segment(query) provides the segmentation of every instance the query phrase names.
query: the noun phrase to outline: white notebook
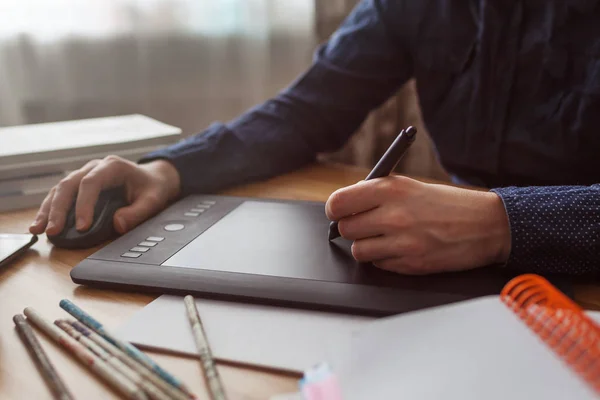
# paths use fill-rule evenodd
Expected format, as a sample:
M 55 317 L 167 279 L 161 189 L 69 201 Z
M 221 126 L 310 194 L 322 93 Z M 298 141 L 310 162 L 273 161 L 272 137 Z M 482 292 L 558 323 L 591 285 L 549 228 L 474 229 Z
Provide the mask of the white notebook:
M 81 167 L 90 160 L 95 159 L 100 159 L 110 154 L 119 156 L 132 161 L 136 161 L 145 155 L 164 146 L 150 146 L 148 147 L 137 147 L 133 149 L 116 150 L 109 152 L 103 152 L 88 154 L 83 154 L 71 157 L 62 157 L 58 159 L 40 159 L 40 160 L 8 165 L 0 165 L 0 181 L 12 181 L 20 179 L 26 179 L 31 176 L 52 174 L 56 174 L 71 171 Z
M 180 138 L 181 130 L 148 117 L 136 114 L 131 115 L 19 126 L 0 128 L 0 212 L 39 206 L 49 190 L 68 172 L 79 168 L 92 159 L 100 159 L 111 154 L 117 155 L 135 162 L 144 155 L 156 149 L 175 142 Z
M 12 196 L 35 192 L 47 192 L 54 186 L 64 177 L 67 175 L 66 170 L 65 172 L 49 173 L 51 174 L 34 175 L 29 177 L 9 179 L 0 179 L 0 198 L 7 196 Z
M 28 125 L 0 128 L 0 166 L 6 166 L 40 161 L 52 159 L 58 160 L 65 158 L 101 153 L 110 154 L 117 151 L 142 147 L 165 145 L 173 142 L 179 138 L 181 129 L 138 114 L 130 115 Z
M 341 388 L 344 400 L 388 399 L 451 400 L 501 400 L 512 399 L 579 400 L 598 399 L 592 389 L 495 295 L 455 304 L 378 320 L 364 326 L 354 334 L 348 344 L 329 360 Z

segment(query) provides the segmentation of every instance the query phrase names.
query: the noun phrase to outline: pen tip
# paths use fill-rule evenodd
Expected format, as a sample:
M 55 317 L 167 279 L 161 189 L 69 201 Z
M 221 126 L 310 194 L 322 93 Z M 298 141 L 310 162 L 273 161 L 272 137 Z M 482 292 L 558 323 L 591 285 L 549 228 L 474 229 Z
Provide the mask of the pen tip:
M 335 221 L 334 221 L 330 223 L 328 235 L 328 240 L 331 241 L 335 239 L 340 236 L 338 228 L 338 223 Z
M 406 129 L 405 134 L 409 137 L 407 138 L 411 138 L 415 136 L 417 132 L 417 130 L 414 126 L 410 126 Z

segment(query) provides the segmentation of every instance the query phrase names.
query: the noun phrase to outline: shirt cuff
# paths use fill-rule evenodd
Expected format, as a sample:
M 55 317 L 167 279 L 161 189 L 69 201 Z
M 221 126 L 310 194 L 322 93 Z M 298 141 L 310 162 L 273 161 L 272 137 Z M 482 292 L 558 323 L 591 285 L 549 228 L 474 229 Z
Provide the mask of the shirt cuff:
M 502 199 L 509 220 L 511 237 L 511 252 L 505 267 L 526 272 L 580 274 L 595 272 L 593 260 L 597 257 L 593 254 L 595 246 L 593 235 L 593 218 L 587 217 L 585 203 L 590 201 L 589 188 L 574 186 L 558 186 L 554 187 L 510 187 L 491 189 Z
M 142 164 L 161 159 L 170 162 L 179 173 L 181 185 L 181 196 L 197 193 L 207 193 L 221 190 L 228 182 L 222 178 L 221 171 L 226 170 L 226 157 L 217 157 L 217 152 L 228 154 L 227 150 L 236 150 L 239 145 L 223 124 L 215 123 L 202 133 L 187 137 L 171 145 L 152 152 L 142 157 L 137 163 Z

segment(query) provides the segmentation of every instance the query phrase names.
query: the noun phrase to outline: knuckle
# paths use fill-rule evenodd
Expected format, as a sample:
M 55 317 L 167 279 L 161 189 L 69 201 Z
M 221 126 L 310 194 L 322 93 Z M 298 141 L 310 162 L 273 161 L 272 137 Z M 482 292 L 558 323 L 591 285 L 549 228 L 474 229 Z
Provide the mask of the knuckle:
M 376 184 L 377 190 L 381 193 L 389 193 L 395 190 L 395 186 L 393 179 L 390 178 L 392 177 L 385 177 L 379 179 Z
M 403 175 L 395 175 L 388 177 L 392 180 L 397 184 L 406 184 L 412 181 L 412 179 L 407 177 Z
M 130 161 L 117 156 L 111 155 L 113 156 L 108 156 L 104 159 L 103 163 L 105 167 L 111 170 L 111 173 L 124 173 L 129 171 L 133 168 L 135 168 L 136 164 Z
M 60 183 L 53 188 L 54 191 L 51 196 L 48 200 L 52 205 L 56 203 L 56 201 L 64 201 L 64 199 L 69 198 L 73 195 L 74 190 L 76 189 L 72 184 L 66 183 Z M 48 197 L 50 197 L 50 193 L 49 195 Z
M 74 183 L 75 180 L 72 174 L 70 174 L 66 176 L 59 181 L 55 188 L 60 189 L 73 186 L 75 182 Z
M 145 196 L 148 203 L 148 204 L 154 208 L 155 208 L 161 205 L 165 202 L 164 196 L 160 195 L 159 193 L 153 192 L 149 193 Z
M 78 176 L 80 175 L 80 171 L 82 170 L 77 170 L 71 172 L 64 177 L 63 180 L 67 181 L 72 182 L 75 180 L 79 180 Z
M 83 168 L 91 168 L 96 166 L 103 160 L 99 159 L 95 159 L 88 161 L 84 166 Z
M 97 182 L 98 178 L 96 174 L 91 174 L 91 173 L 84 176 L 79 183 L 80 187 L 89 187 L 95 185 Z
M 124 161 L 124 159 L 118 156 L 114 155 L 109 155 L 104 158 L 104 160 L 105 162 L 110 163 L 120 163 Z
M 407 184 L 409 181 L 411 179 L 400 175 L 395 176 L 390 176 L 381 178 L 377 184 L 377 190 L 383 195 L 388 195 L 401 196 L 406 194 L 409 185 Z

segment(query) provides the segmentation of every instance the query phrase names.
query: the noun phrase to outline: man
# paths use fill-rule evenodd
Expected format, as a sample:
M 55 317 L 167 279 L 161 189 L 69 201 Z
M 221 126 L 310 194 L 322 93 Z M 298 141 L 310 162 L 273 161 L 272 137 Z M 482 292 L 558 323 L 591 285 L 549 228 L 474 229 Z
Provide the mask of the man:
M 489 193 L 423 183 L 404 177 L 389 177 L 356 184 L 334 192 L 325 206 L 329 219 L 338 220 L 341 235 L 352 240 L 354 257 L 400 273 L 420 274 L 500 264 L 525 271 L 581 274 L 600 270 L 600 180 L 600 133 L 600 8 L 596 1 L 576 0 L 366 0 L 359 4 L 327 44 L 320 48 L 310 69 L 281 94 L 227 124 L 214 124 L 201 134 L 151 154 L 136 165 L 113 156 L 90 163 L 53 188 L 41 207 L 30 232 L 55 234 L 61 231 L 67 209 L 77 192 L 77 227 L 84 230 L 90 225 L 93 205 L 100 190 L 125 183 L 131 205 L 116 212 L 114 222 L 119 232 L 126 232 L 180 196 L 193 192 L 213 192 L 225 187 L 290 171 L 314 160 L 316 153 L 338 149 L 369 113 L 412 77 L 416 78 L 423 116 L 444 166 L 459 181 L 492 188 Z

